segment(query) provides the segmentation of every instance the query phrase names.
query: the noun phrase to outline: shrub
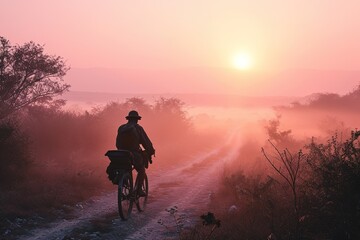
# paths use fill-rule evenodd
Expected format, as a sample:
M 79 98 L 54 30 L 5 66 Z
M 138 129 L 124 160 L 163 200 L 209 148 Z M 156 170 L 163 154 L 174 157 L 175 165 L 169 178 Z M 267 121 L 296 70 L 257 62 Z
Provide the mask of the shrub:
M 0 123 L 0 167 L 0 189 L 8 188 L 14 186 L 19 182 L 23 180 L 25 170 L 30 165 L 31 159 L 28 154 L 28 145 L 29 141 L 25 134 L 19 130 L 15 121 L 9 121 L 4 123 Z
M 306 182 L 306 197 L 307 209 L 309 218 L 308 229 L 309 234 L 313 234 L 317 235 L 323 232 L 325 237 L 333 239 L 358 239 L 360 236 L 360 175 L 360 149 L 354 146 L 359 137 L 360 131 L 353 131 L 350 138 L 343 142 L 335 135 L 325 144 L 313 142 L 306 146 L 309 152 L 307 160 L 308 166 L 312 173 Z

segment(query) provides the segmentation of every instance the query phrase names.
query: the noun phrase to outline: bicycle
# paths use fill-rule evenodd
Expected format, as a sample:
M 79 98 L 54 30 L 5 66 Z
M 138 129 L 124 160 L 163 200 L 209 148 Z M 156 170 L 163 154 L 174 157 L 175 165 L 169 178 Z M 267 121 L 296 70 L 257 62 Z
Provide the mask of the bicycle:
M 140 185 L 138 182 L 138 178 L 137 176 L 134 184 L 133 180 L 133 176 L 132 171 L 134 170 L 133 163 L 134 158 L 133 154 L 129 151 L 125 150 L 110 150 L 104 155 L 108 157 L 113 165 L 113 183 L 118 185 L 118 210 L 120 218 L 125 221 L 130 217 L 132 210 L 134 201 L 136 204 L 137 210 L 140 212 L 144 211 L 147 201 L 149 188 L 148 185 L 148 179 L 146 173 L 144 180 Z M 139 196 L 137 191 L 140 186 L 145 194 L 145 196 Z

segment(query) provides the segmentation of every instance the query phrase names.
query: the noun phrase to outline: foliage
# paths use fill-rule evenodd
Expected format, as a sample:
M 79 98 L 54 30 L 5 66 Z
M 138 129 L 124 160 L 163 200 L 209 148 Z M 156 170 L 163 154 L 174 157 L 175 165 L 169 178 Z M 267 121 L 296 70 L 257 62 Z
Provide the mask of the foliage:
M 181 236 L 184 228 L 185 216 L 180 214 L 178 214 L 178 208 L 177 206 L 173 206 L 169 208 L 166 208 L 165 211 L 169 213 L 170 217 L 171 217 L 173 222 L 170 223 L 164 219 L 160 219 L 156 222 L 159 224 L 164 227 L 165 227 L 168 232 L 168 233 L 173 232 L 174 232 L 173 226 L 174 224 L 173 223 L 175 223 L 176 231 L 176 235 Z
M 44 53 L 44 47 L 33 42 L 28 42 L 21 46 L 16 45 L 12 46 L 8 40 L 0 36 L 0 120 L 5 118 L 14 112 L 20 109 L 33 104 L 59 104 L 61 101 L 53 101 L 53 97 L 63 93 L 70 87 L 68 84 L 63 83 L 63 77 L 69 69 L 61 57 L 48 55 Z
M 299 239 L 299 205 L 298 207 L 299 201 L 298 190 L 300 170 L 301 164 L 303 163 L 304 155 L 301 149 L 297 154 L 293 154 L 287 149 L 281 151 L 269 140 L 270 143 L 277 153 L 277 157 L 269 157 L 262 147 L 262 151 L 265 158 L 271 166 L 282 178 L 288 185 L 290 187 L 293 201 L 294 217 L 294 233 L 295 239 Z
M 291 206 L 287 198 L 287 193 L 279 182 L 275 179 L 269 176 L 249 176 L 245 175 L 241 172 L 238 173 L 230 176 L 225 176 L 222 189 L 215 198 L 212 204 L 216 210 L 216 206 L 221 204 L 224 205 L 224 196 L 226 196 L 225 201 L 227 207 L 222 211 L 218 212 L 222 220 L 222 228 L 218 234 L 220 236 L 226 236 L 221 239 L 265 239 L 271 233 L 278 235 L 288 236 L 288 229 L 292 227 L 289 216 L 294 215 L 288 210 Z M 236 206 L 236 211 L 233 211 L 233 206 Z
M 267 239 L 318 239 L 359 239 L 360 233 L 360 150 L 359 145 L 360 131 L 353 131 L 347 140 L 342 141 L 337 134 L 325 143 L 317 143 L 314 139 L 302 150 L 296 154 L 292 154 L 289 150 L 280 151 L 270 140 L 270 145 L 275 151 L 275 155 L 273 156 L 264 151 L 263 153 L 269 165 L 275 171 L 269 172 L 264 175 L 246 175 L 241 172 L 228 176 L 224 176 L 223 185 L 212 200 L 209 208 L 222 218 L 222 228 L 215 232 L 214 239 Z M 201 226 L 196 226 L 192 233 L 196 239 L 201 239 Z M 279 142 L 284 142 L 280 137 Z
M 206 213 L 208 214 L 204 214 L 199 217 L 203 220 L 203 225 L 209 226 L 210 225 L 215 225 L 216 227 L 220 227 L 221 225 L 221 221 L 215 218 L 215 217 L 214 213 L 210 212 Z
M 159 132 L 162 131 L 168 132 L 167 133 L 169 140 L 176 138 L 183 134 L 179 134 L 179 131 L 182 131 L 185 137 L 187 131 L 191 131 L 192 127 L 190 121 L 187 116 L 185 111 L 183 110 L 184 104 L 182 101 L 176 98 L 161 98 L 157 100 L 154 106 L 154 114 L 156 114 L 158 118 L 154 125 L 154 130 Z M 167 124 L 171 122 L 177 122 L 176 127 L 171 124 Z
M 211 212 L 206 213 L 208 214 L 204 214 L 199 217 L 202 221 L 202 226 L 198 225 L 194 228 L 190 230 L 184 231 L 180 234 L 180 239 L 185 240 L 189 239 L 194 240 L 207 240 L 212 239 L 212 236 L 214 236 L 214 239 L 217 239 L 214 233 L 215 230 L 220 228 L 221 224 L 221 221 L 215 217 L 215 214 Z M 211 227 L 209 232 L 209 226 Z M 224 236 L 221 236 L 222 240 Z
M 356 144 L 360 135 L 360 131 L 353 131 L 349 139 L 343 142 L 339 139 L 338 135 L 333 136 L 328 140 L 326 144 L 320 143 L 316 143 L 313 138 L 311 143 L 305 146 L 305 154 L 302 150 L 294 157 L 287 149 L 282 153 L 272 144 L 277 153 L 280 165 L 276 165 L 267 154 L 263 151 L 265 157 L 272 167 L 286 182 L 292 190 L 293 206 L 295 210 L 295 227 L 292 233 L 292 239 L 320 238 L 341 239 L 356 239 L 359 237 L 360 215 L 360 194 L 359 190 L 360 182 L 360 150 Z
M 106 191 L 112 190 L 113 185 L 108 182 L 105 171 L 109 161 L 104 155 L 107 150 L 115 148 L 115 140 L 118 126 L 126 121 L 125 117 L 129 111 L 134 109 L 138 110 L 143 119 L 139 124 L 143 125 L 157 150 L 157 156 L 154 162 L 158 168 L 164 164 L 176 164 L 181 157 L 188 151 L 198 151 L 198 147 L 194 150 L 192 141 L 207 148 L 208 137 L 198 141 L 193 139 L 200 139 L 196 132 L 190 130 L 190 121 L 183 110 L 180 101 L 163 99 L 153 105 L 149 104 L 140 98 L 131 98 L 123 102 L 112 102 L 102 108 L 97 108 L 90 112 L 76 113 L 63 110 L 58 106 L 31 105 L 17 112 L 18 124 L 1 127 L 0 132 L 1 169 L 0 184 L 7 185 L 11 192 L 1 187 L 0 212 L 20 212 L 29 214 L 47 212 L 54 208 L 62 208 L 66 205 L 70 205 Z M 170 125 L 173 129 L 171 133 L 167 132 L 159 126 L 160 119 L 167 119 L 166 125 Z M 168 113 L 167 109 L 169 102 L 172 107 Z M 173 144 L 174 148 L 167 147 L 169 142 Z M 9 168 L 17 170 L 10 173 Z M 183 147 L 174 151 L 178 146 Z
M 355 89 L 348 93 L 342 96 L 334 93 L 320 93 L 306 103 L 294 102 L 291 107 L 282 107 L 279 109 L 296 110 L 308 110 L 312 109 L 319 110 L 328 110 L 357 111 L 357 107 L 360 103 L 360 83 Z
M 27 154 L 29 141 L 27 137 L 24 133 L 19 130 L 14 122 L 4 122 L 0 124 L 0 166 L 0 187 L 3 189 L 8 188 L 21 181 L 24 180 L 24 172 L 31 162 L 31 158 Z
M 307 161 L 311 174 L 306 183 L 306 196 L 307 210 L 309 218 L 309 234 L 324 233 L 325 237 L 333 239 L 358 239 L 360 236 L 360 188 L 360 149 L 355 144 L 359 139 L 360 131 L 352 131 L 350 138 L 342 142 L 336 134 L 325 144 L 313 141 L 305 147 L 309 150 Z
M 221 225 L 221 221 L 218 219 L 216 219 L 214 213 L 210 212 L 206 213 L 208 214 L 204 214 L 199 217 L 203 220 L 203 225 L 206 226 L 212 226 L 210 233 L 206 237 L 205 239 L 210 239 L 211 236 L 216 228 L 219 228 Z
M 277 119 L 272 119 L 268 121 L 268 125 L 264 127 L 266 131 L 270 141 L 275 141 L 275 143 L 281 145 L 285 145 L 285 146 L 289 144 L 289 142 L 293 141 L 293 139 L 291 136 L 291 130 L 288 130 L 282 131 L 279 129 L 280 125 L 280 120 L 281 116 L 279 115 L 275 118 Z

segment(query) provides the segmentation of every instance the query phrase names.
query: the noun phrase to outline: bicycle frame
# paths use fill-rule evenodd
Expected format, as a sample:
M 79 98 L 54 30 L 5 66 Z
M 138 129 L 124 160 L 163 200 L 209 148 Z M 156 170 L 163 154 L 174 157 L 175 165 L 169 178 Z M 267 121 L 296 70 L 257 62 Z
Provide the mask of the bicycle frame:
M 118 200 L 119 214 L 122 220 L 127 220 L 131 213 L 133 203 L 135 202 L 138 210 L 140 212 L 144 210 L 147 201 L 148 191 L 148 181 L 146 173 L 144 181 L 139 185 L 138 180 L 138 173 L 134 182 L 132 171 L 134 170 L 133 163 L 134 158 L 133 154 L 129 151 L 123 150 L 109 150 L 105 155 L 110 159 L 115 171 L 115 180 L 113 180 L 113 183 L 118 185 Z M 147 195 L 141 196 L 137 195 L 139 186 Z M 125 206 L 123 206 L 123 202 L 125 202 Z

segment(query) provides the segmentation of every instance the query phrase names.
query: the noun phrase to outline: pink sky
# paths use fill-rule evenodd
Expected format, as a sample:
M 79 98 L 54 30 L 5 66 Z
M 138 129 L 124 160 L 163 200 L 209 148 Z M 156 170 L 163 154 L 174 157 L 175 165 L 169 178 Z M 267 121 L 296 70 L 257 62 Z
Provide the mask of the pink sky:
M 252 77 L 239 77 L 224 79 L 229 73 L 221 73 L 222 78 L 213 86 L 224 86 L 222 92 L 233 92 L 241 89 L 252 94 L 263 94 L 256 91 L 256 84 L 271 86 L 275 76 L 281 75 L 284 82 L 282 91 L 286 91 L 286 85 L 291 89 L 292 75 L 285 76 L 288 71 L 307 69 L 324 71 L 324 77 L 336 70 L 355 72 L 360 71 L 360 1 L 351 0 L 343 1 L 315 0 L 309 1 L 270 0 L 258 1 L 226 0 L 220 1 L 214 0 L 200 1 L 186 0 L 178 1 L 160 0 L 156 1 L 78 0 L 74 1 L 20 0 L 1 0 L 0 5 L 1 10 L 0 21 L 0 34 L 12 42 L 20 44 L 31 40 L 44 45 L 47 52 L 64 57 L 72 68 L 99 68 L 166 70 L 168 78 L 170 69 L 204 68 L 233 69 L 232 57 L 241 51 L 251 55 L 253 66 L 247 74 L 261 76 L 261 81 Z M 324 83 L 325 79 L 304 79 L 303 89 L 288 92 L 299 95 L 311 86 L 310 91 L 331 91 L 335 88 L 344 93 L 355 82 L 357 77 L 349 79 L 346 74 L 332 81 L 346 81 L 344 89 L 340 89 L 336 82 L 330 82 L 326 85 L 337 86 L 329 89 Z M 164 75 L 156 74 L 158 88 L 148 91 L 169 92 L 179 89 L 191 89 L 191 84 L 187 87 L 181 86 L 186 82 L 199 81 L 205 84 L 194 84 L 202 86 L 206 85 L 206 79 L 191 79 L 191 70 L 186 75 L 188 81 L 177 81 L 162 87 L 158 79 Z M 101 85 L 100 80 L 92 90 L 107 91 L 121 86 L 116 84 L 102 88 L 95 87 Z M 75 90 L 81 90 L 81 79 L 67 79 L 77 81 Z M 128 83 L 131 90 L 136 92 L 136 87 Z M 270 71 L 272 78 L 265 75 Z M 121 83 L 127 82 L 123 79 Z

